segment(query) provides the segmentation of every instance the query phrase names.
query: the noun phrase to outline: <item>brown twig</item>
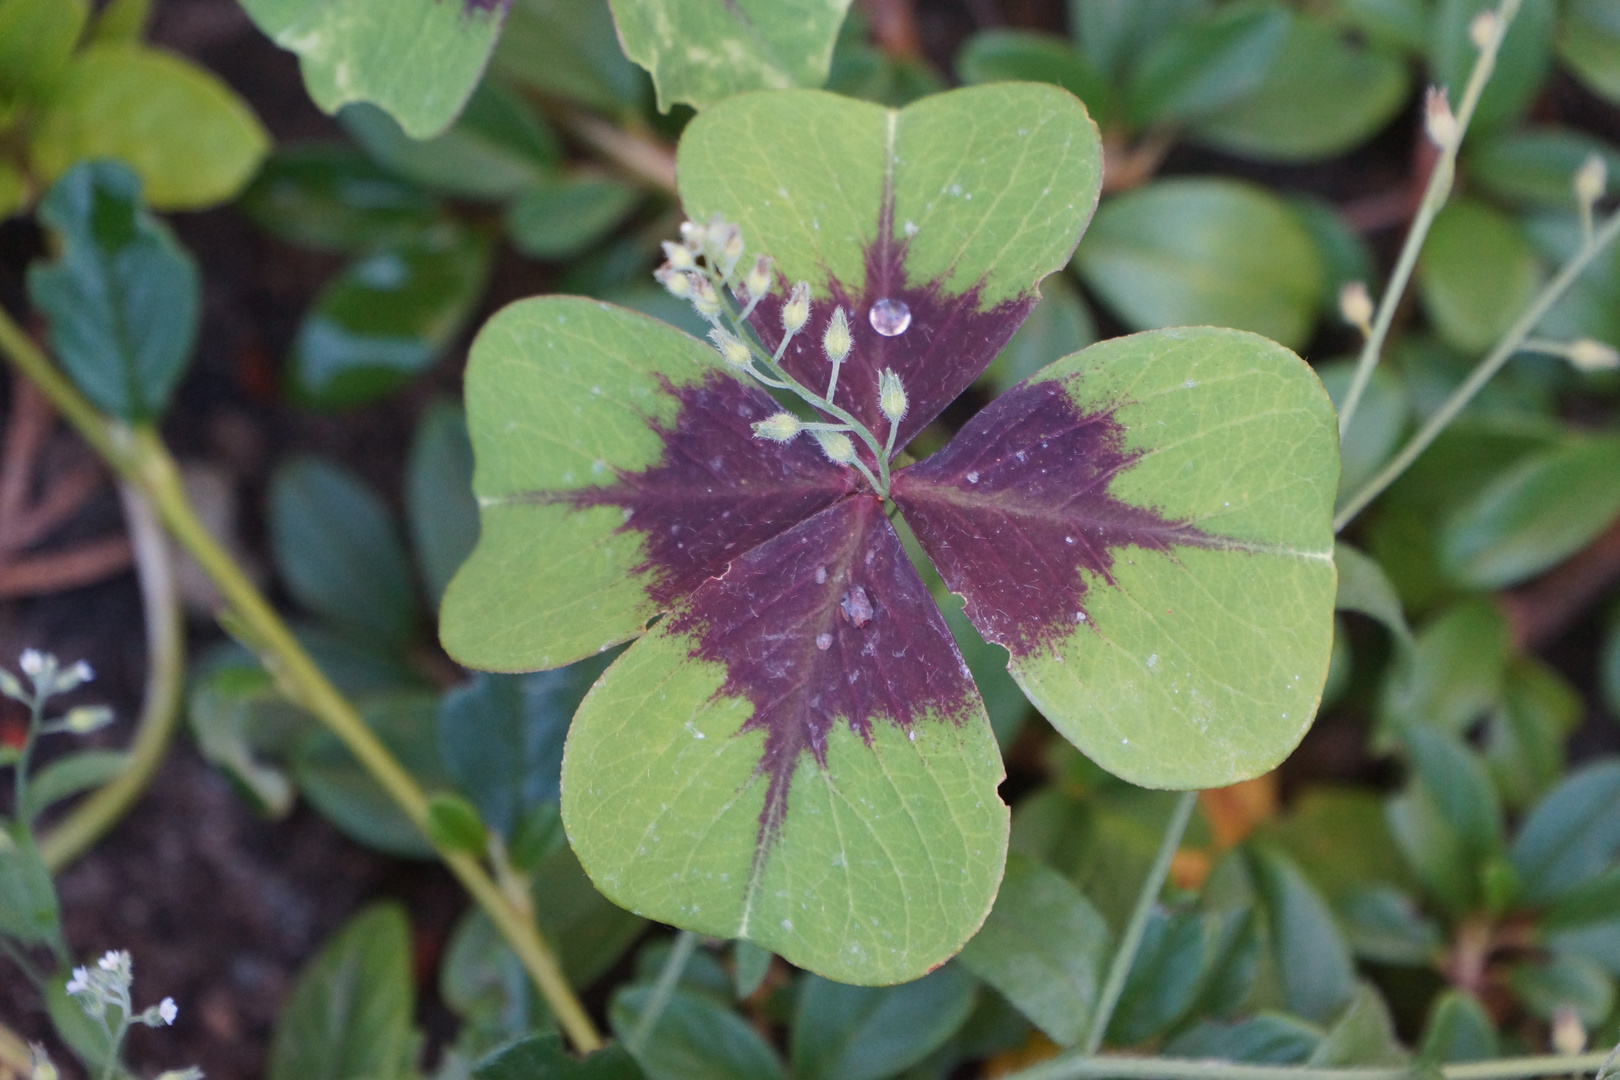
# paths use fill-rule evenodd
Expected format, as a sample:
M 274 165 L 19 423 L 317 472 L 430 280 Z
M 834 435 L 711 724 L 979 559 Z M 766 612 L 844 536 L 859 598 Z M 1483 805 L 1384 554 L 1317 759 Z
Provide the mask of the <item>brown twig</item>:
M 1152 179 L 1175 141 L 1175 133 L 1165 128 L 1149 132 L 1134 143 L 1127 144 L 1123 139 L 1112 133 L 1104 139 L 1104 170 L 1102 188 L 1104 193 L 1114 193 L 1131 189 Z
M 121 572 L 129 566 L 133 557 L 128 540 L 120 536 L 91 540 L 67 550 L 27 557 L 23 554 L 73 517 L 102 484 L 106 473 L 93 463 L 70 467 L 49 479 L 39 500 L 32 499 L 32 484 L 54 423 L 54 415 L 46 398 L 25 379 L 14 382 L 12 404 L 0 456 L 0 599 L 11 599 L 78 587 Z
M 674 151 L 666 145 L 650 137 L 625 130 L 610 122 L 570 106 L 556 105 L 550 113 L 568 133 L 606 160 L 639 179 L 672 195 L 677 193 Z
M 1522 651 L 1532 651 L 1554 639 L 1620 578 L 1620 518 L 1592 543 L 1546 575 L 1522 587 L 1499 594 L 1497 600 L 1508 618 L 1516 646 Z

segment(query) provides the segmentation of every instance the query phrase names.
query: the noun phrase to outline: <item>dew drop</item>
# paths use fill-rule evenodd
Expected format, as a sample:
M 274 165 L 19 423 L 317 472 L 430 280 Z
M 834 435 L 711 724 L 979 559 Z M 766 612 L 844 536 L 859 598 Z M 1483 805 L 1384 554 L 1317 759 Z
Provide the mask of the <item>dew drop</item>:
M 832 643 L 832 634 L 824 632 L 818 635 L 815 640 L 818 650 L 827 651 L 830 647 Z
M 1076 612 L 1075 617 L 1076 622 L 1083 622 L 1087 621 L 1087 615 L 1082 611 Z
M 823 566 L 817 568 L 814 576 L 816 584 L 825 584 L 827 577 L 827 569 Z
M 970 471 L 966 474 L 966 478 L 970 484 L 974 484 L 978 483 L 980 474 L 976 471 Z
M 1071 545 L 1075 543 L 1074 537 L 1070 536 L 1064 536 L 1065 543 Z
M 869 322 L 875 331 L 884 337 L 894 337 L 906 332 L 911 322 L 911 316 L 908 305 L 904 302 L 885 298 L 877 301 L 869 311 Z

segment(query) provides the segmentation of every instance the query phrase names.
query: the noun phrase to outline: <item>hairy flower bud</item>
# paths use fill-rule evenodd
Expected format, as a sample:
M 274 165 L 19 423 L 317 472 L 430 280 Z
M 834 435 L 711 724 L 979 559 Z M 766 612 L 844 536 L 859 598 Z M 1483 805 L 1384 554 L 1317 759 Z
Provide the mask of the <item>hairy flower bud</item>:
M 689 299 L 692 295 L 691 277 L 684 271 L 676 269 L 667 262 L 653 273 L 655 278 L 671 295 L 681 299 Z
M 1452 111 L 1444 89 L 1437 87 L 1429 87 L 1425 97 L 1425 121 L 1427 134 L 1435 144 L 1444 149 L 1454 144 L 1460 133 L 1459 125 Z
M 772 279 L 772 259 L 762 254 L 757 256 L 752 266 L 745 276 L 744 283 L 750 301 L 766 295 L 770 290 Z
M 844 309 L 840 306 L 835 311 L 824 333 L 822 341 L 825 354 L 831 363 L 842 363 L 848 356 L 852 347 L 852 339 L 848 319 Z
M 749 367 L 752 359 L 751 352 L 746 343 L 734 335 L 717 327 L 710 331 L 709 335 L 727 366 L 743 371 Z
M 682 223 L 679 229 L 682 242 L 689 250 L 695 254 L 701 251 L 705 243 L 707 231 L 705 226 L 689 220 Z
M 1494 11 L 1485 10 L 1476 15 L 1469 25 L 1469 36 L 1475 47 L 1482 50 L 1488 46 L 1497 29 L 1498 23 L 1498 18 Z
M 664 240 L 661 245 L 667 260 L 667 265 L 677 270 L 689 270 L 697 267 L 692 251 L 682 244 Z
M 756 437 L 780 443 L 789 442 L 799 434 L 802 429 L 802 423 L 798 418 L 787 412 L 780 412 L 764 420 L 754 423 L 752 427 Z
M 789 334 L 795 333 L 802 329 L 808 321 L 810 313 L 810 287 L 807 281 L 800 281 L 795 285 L 782 309 L 782 319 L 784 330 Z
M 1356 327 L 1365 335 L 1371 335 L 1371 320 L 1374 314 L 1374 307 L 1364 282 L 1355 281 L 1345 284 L 1340 292 L 1339 299 L 1340 312 L 1346 323 Z
M 691 299 L 694 307 L 701 316 L 709 320 L 714 320 L 719 316 L 721 309 L 720 300 L 712 284 L 706 276 L 695 273 L 687 275 L 691 285 Z
M 1571 343 L 1566 354 L 1572 366 L 1586 373 L 1620 368 L 1620 351 L 1605 343 L 1589 338 L 1582 338 Z
M 1578 202 L 1589 208 L 1604 196 L 1607 184 L 1606 165 L 1602 157 L 1594 153 L 1587 158 L 1574 174 L 1573 187 Z
M 879 408 L 891 424 L 898 424 L 907 412 L 908 406 L 908 399 L 899 376 L 891 369 L 884 369 L 879 376 Z
M 69 732 L 82 735 L 93 732 L 111 723 L 113 719 L 113 711 L 105 706 L 80 706 L 69 710 L 62 718 L 63 725 Z
M 846 433 L 840 432 L 815 431 L 814 434 L 821 448 L 829 460 L 837 464 L 849 464 L 855 461 L 855 446 Z

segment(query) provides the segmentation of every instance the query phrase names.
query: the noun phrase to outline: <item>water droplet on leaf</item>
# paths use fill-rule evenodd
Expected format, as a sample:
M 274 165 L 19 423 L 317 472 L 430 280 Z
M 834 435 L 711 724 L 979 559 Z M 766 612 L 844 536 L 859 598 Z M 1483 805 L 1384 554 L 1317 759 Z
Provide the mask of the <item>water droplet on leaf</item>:
M 906 332 L 911 322 L 911 316 L 908 305 L 902 301 L 885 298 L 877 301 L 869 311 L 869 322 L 875 331 L 884 337 L 894 337 Z

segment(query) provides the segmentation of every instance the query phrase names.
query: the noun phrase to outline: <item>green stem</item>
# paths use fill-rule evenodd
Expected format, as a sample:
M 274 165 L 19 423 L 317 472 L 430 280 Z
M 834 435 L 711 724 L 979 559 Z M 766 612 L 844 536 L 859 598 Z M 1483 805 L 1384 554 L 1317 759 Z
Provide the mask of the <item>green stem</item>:
M 327 679 L 257 588 L 202 524 L 184 491 L 176 465 L 153 430 L 122 425 L 103 418 L 49 361 L 8 314 L 0 310 L 0 347 L 17 370 L 32 381 L 116 472 L 147 495 L 167 530 L 191 555 L 218 588 L 235 623 L 249 639 L 281 689 L 333 731 L 413 823 L 426 835 L 427 801 L 422 789 L 372 732 L 349 701 Z M 437 854 L 489 917 L 518 957 L 575 1047 L 587 1053 L 600 1047 L 602 1039 L 566 979 L 548 943 L 531 921 L 513 907 L 478 861 L 467 854 L 440 848 Z
M 37 686 L 29 703 L 30 714 L 23 741 L 14 766 L 14 819 L 27 828 L 30 816 L 27 810 L 27 786 L 32 754 L 41 733 L 46 696 Z
M 1521 348 L 1523 342 L 1595 257 L 1620 235 L 1620 211 L 1615 211 L 1604 223 L 1594 236 L 1542 291 L 1493 349 L 1393 459 L 1347 501 L 1333 519 L 1334 532 L 1340 531 L 1364 508 L 1398 478 L 1450 423 L 1499 369 Z
M 1480 97 L 1493 69 L 1503 38 L 1519 7 L 1521 0 L 1503 0 L 1497 10 L 1497 24 L 1476 60 L 1457 111 L 1455 136 L 1444 146 L 1427 183 L 1421 204 L 1399 255 L 1395 269 L 1380 301 L 1371 331 L 1360 354 L 1352 381 L 1340 411 L 1339 428 L 1341 440 L 1347 431 L 1380 356 L 1397 308 L 1405 291 L 1432 222 L 1449 197 L 1454 180 L 1457 155 Z
M 1155 859 L 1142 884 L 1138 899 L 1111 963 L 1086 1039 L 1086 1054 L 1093 1054 L 1100 1046 L 1133 964 L 1149 917 L 1167 878 L 1172 860 L 1180 844 L 1198 797 L 1198 791 L 1187 791 L 1180 796 L 1168 823 Z
M 1065 1055 L 1007 1076 L 1003 1080 L 1409 1080 L 1414 1074 L 1411 1066 L 1342 1067 L 1338 1068 L 1248 1064 L 1188 1059 L 1081 1055 Z M 1522 1057 L 1443 1065 L 1438 1068 L 1445 1080 L 1529 1080 L 1533 1078 L 1594 1073 L 1604 1061 L 1603 1051 L 1579 1055 Z
M 698 934 L 682 929 L 676 938 L 643 1010 L 626 1042 L 626 1049 L 633 1055 L 639 1055 L 654 1031 L 673 994 L 698 942 Z
M 130 749 L 130 761 L 124 772 L 80 803 L 38 842 L 42 860 L 53 875 L 85 851 L 127 813 L 147 787 L 163 759 L 178 724 L 184 683 L 185 661 L 184 621 L 168 541 L 151 505 L 135 486 L 125 482 L 120 489 L 143 600 L 147 648 L 147 685 L 142 711 Z

